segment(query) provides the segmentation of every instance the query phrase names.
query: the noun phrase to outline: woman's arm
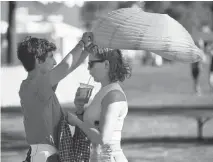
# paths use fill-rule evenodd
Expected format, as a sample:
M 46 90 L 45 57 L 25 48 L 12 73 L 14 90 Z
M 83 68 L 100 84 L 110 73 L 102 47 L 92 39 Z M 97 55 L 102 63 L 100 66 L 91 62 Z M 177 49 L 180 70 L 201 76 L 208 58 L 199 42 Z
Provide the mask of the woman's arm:
M 115 124 L 118 117 L 120 113 L 121 108 L 119 100 L 120 101 L 125 101 L 125 97 L 123 93 L 117 90 L 115 90 L 110 92 L 104 97 L 104 98 L 102 102 L 102 109 L 101 113 L 99 129 L 92 127 L 85 122 L 82 121 L 78 119 L 74 119 L 77 126 L 84 131 L 84 132 L 91 141 L 93 143 L 100 144 L 104 144 L 108 143 L 111 139 Z M 71 124 L 73 120 L 71 116 L 70 118 L 71 120 L 70 122 Z
M 88 55 L 88 53 L 82 50 L 86 47 L 92 42 L 89 41 L 89 37 L 92 38 L 92 37 L 91 33 L 85 33 L 83 36 L 82 41 L 79 42 L 65 57 L 57 66 L 50 71 L 50 82 L 52 86 L 56 85 L 58 82 L 64 78 L 70 73 L 77 68 Z

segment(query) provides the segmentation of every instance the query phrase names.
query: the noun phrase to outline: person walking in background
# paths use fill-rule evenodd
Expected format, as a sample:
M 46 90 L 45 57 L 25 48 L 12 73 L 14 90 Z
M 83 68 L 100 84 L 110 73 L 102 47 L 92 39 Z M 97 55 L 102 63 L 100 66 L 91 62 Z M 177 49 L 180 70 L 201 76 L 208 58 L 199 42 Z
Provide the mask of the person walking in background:
M 209 53 L 210 59 L 209 74 L 209 79 L 208 77 L 210 87 L 211 89 L 212 94 L 213 92 L 213 42 L 209 43 L 209 44 L 207 48 L 207 53 Z
M 198 62 L 194 62 L 196 63 L 192 63 L 191 66 L 192 74 L 193 84 L 193 88 L 195 92 L 197 95 L 201 95 L 201 88 L 199 84 L 199 80 L 200 70 L 200 63 Z
M 209 82 L 211 89 L 212 93 L 213 91 L 213 51 L 212 49 L 211 63 L 210 64 L 209 77 Z
M 199 82 L 199 78 L 200 74 L 201 66 L 200 62 L 194 62 L 196 63 L 192 63 L 191 66 L 191 71 L 193 82 L 193 88 L 195 92 L 197 95 L 201 95 L 201 88 Z M 204 41 L 201 39 L 195 42 L 195 43 L 198 47 L 199 48 L 204 51 Z
M 212 93 L 213 91 L 213 43 L 210 41 L 206 41 L 200 40 L 196 42 L 196 44 L 206 55 L 204 59 L 204 63 L 206 60 L 209 64 L 208 75 L 208 79 L 211 90 Z M 191 64 L 191 69 L 193 81 L 194 87 L 193 85 L 194 91 L 195 91 L 197 95 L 201 95 L 201 88 L 199 82 L 200 73 L 202 68 L 202 63 L 200 62 L 196 62 Z
M 87 136 L 91 140 L 92 146 L 90 157 L 90 162 L 128 162 L 121 148 L 121 134 L 123 126 L 124 120 L 128 112 L 128 106 L 126 96 L 123 90 L 120 85 L 120 82 L 122 82 L 131 75 L 131 69 L 129 65 L 123 59 L 121 51 L 117 49 L 112 50 L 105 48 L 100 48 L 94 45 L 94 47 L 89 49 L 89 56 L 88 69 L 91 75 L 94 79 L 94 81 L 101 83 L 101 87 L 100 91 L 96 94 L 91 103 L 85 110 L 83 116 L 83 121 L 81 120 L 75 115 L 71 113 L 68 113 L 68 122 L 72 125 L 79 127 Z M 81 101 L 74 102 L 79 106 Z
M 41 39 L 32 37 L 28 37 L 21 42 L 18 46 L 18 50 L 17 52 L 18 58 L 22 63 L 25 69 L 28 73 L 27 78 L 21 82 L 19 93 L 22 110 L 24 117 L 23 121 L 25 130 L 27 143 L 31 146 L 31 161 L 36 162 L 46 162 L 49 157 L 57 152 L 58 142 L 58 132 L 59 122 L 63 114 L 62 110 L 55 92 L 58 83 L 70 73 L 78 67 L 88 55 L 83 49 L 89 46 L 91 42 L 92 37 L 92 33 L 84 33 L 81 40 L 78 43 L 65 57 L 56 67 L 56 62 L 53 56 L 53 53 L 56 49 L 56 45 L 52 43 L 45 39 Z

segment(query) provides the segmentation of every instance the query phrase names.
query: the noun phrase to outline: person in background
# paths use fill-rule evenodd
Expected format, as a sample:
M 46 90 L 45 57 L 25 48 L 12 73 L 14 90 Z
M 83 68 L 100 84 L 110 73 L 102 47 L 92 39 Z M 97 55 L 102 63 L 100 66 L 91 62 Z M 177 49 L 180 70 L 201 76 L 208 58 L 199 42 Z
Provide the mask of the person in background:
M 52 43 L 45 39 L 41 39 L 33 37 L 28 37 L 19 43 L 17 52 L 18 58 L 22 63 L 25 69 L 28 73 L 27 78 L 21 82 L 19 93 L 22 110 L 24 116 L 23 121 L 26 135 L 26 139 L 31 148 L 31 162 L 46 162 L 49 157 L 57 152 L 58 142 L 58 132 L 59 122 L 62 116 L 63 112 L 60 105 L 57 97 L 55 93 L 55 90 L 59 82 L 78 67 L 88 55 L 88 53 L 84 52 L 84 48 L 88 47 L 91 43 L 92 38 L 92 33 L 87 32 L 83 34 L 82 38 L 77 44 L 65 57 L 56 67 L 56 62 L 53 56 L 56 49 L 56 45 Z
M 191 66 L 191 71 L 193 82 L 193 88 L 196 94 L 199 96 L 201 95 L 201 88 L 199 83 L 199 79 L 201 67 L 201 63 L 199 62 L 194 62 L 196 63 L 192 63 Z M 204 51 L 204 41 L 201 39 L 195 42 L 195 43 L 198 47 L 199 48 Z
M 127 159 L 124 154 L 121 148 L 121 134 L 125 118 L 128 112 L 128 105 L 125 93 L 119 84 L 131 75 L 131 69 L 129 65 L 124 60 L 121 51 L 117 49 L 100 48 L 94 45 L 94 47 L 90 49 L 89 56 L 88 69 L 91 75 L 94 79 L 94 81 L 101 83 L 101 87 L 100 91 L 96 94 L 91 103 L 85 110 L 83 116 L 83 121 L 81 120 L 75 115 L 71 113 L 68 113 L 68 122 L 72 125 L 79 127 L 88 137 L 92 144 L 92 148 L 90 156 L 90 162 L 127 162 Z M 81 105 L 77 100 L 75 104 Z
M 208 74 L 209 76 L 208 81 L 209 79 L 209 83 L 211 90 L 212 93 L 213 91 L 213 42 L 210 42 L 207 47 L 207 53 L 209 54 L 210 60 L 209 73 Z
M 212 49 L 211 63 L 210 64 L 209 77 L 209 83 L 211 88 L 211 92 L 213 92 L 213 51 Z

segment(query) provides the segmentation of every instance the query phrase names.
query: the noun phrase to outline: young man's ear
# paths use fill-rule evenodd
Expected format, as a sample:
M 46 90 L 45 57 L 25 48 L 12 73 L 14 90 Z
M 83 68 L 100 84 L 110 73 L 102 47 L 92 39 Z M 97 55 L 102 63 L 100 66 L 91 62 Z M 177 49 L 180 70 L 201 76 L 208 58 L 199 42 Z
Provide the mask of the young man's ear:
M 108 60 L 105 60 L 105 68 L 108 69 L 109 69 L 110 65 Z
M 37 59 L 39 58 L 35 58 L 35 60 L 36 64 L 40 64 L 39 60 Z
M 37 64 L 41 64 L 43 62 L 37 58 L 35 58 L 35 60 Z

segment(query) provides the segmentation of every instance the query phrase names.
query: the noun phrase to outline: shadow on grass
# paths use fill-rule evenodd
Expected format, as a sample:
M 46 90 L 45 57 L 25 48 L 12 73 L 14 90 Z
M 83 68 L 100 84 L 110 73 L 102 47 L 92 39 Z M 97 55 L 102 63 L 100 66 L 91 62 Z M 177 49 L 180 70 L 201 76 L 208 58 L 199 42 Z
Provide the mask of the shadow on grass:
M 25 136 L 24 138 L 20 133 L 14 133 L 10 134 L 2 131 L 1 136 L 2 139 L 4 139 L 12 141 L 15 140 L 13 141 L 20 140 L 25 140 Z
M 9 106 L 5 107 L 1 107 L 1 112 L 3 116 L 3 113 L 7 113 L 16 114 L 17 113 L 18 114 L 23 113 L 21 111 L 21 107 L 19 106 Z
M 200 139 L 192 137 L 148 137 L 136 138 L 132 137 L 134 138 L 126 138 L 122 139 L 121 144 L 123 145 L 142 144 L 159 145 L 170 144 L 171 147 L 173 147 L 180 144 L 190 144 L 199 146 L 208 145 L 213 145 L 213 138 L 207 138 Z M 4 151 L 23 150 L 28 149 L 29 147 L 29 146 L 26 142 L 24 137 L 17 134 L 11 134 L 9 135 L 3 132 L 2 134 L 2 138 L 1 149 Z
M 193 137 L 169 137 L 163 136 L 165 137 L 151 137 L 135 138 L 123 138 L 121 142 L 124 145 L 135 144 L 152 143 L 166 143 L 185 144 L 191 144 L 208 145 L 213 145 L 213 137 L 206 137 L 201 139 Z
M 188 105 L 181 104 L 177 105 L 157 105 L 147 106 L 133 105 L 129 105 L 129 113 L 138 113 L 142 110 L 146 110 L 148 109 L 150 111 L 157 111 L 154 109 L 159 109 L 159 111 L 161 111 L 165 109 L 185 109 L 189 110 L 192 109 L 196 109 L 205 110 L 205 109 L 213 111 L 213 106 L 212 104 L 194 105 Z M 8 106 L 6 107 L 1 107 L 1 112 L 4 113 L 18 114 L 22 113 L 21 111 L 21 107 L 19 106 Z M 62 105 L 63 109 L 68 110 L 73 109 L 76 107 L 72 104 L 74 103 L 72 103 L 68 104 Z
M 167 137 L 163 136 L 165 137 L 144 137 L 140 138 L 130 137 L 122 139 L 122 145 L 141 144 L 146 144 L 150 143 L 155 144 L 177 144 L 189 144 L 208 145 L 213 145 L 213 137 L 211 138 L 205 137 L 204 139 L 200 139 L 193 137 Z M 1 145 L 1 149 L 4 151 L 21 150 L 28 149 L 29 146 L 27 144 L 24 136 L 18 132 L 4 132 L 4 130 L 2 130 L 1 134 L 2 138 Z M 9 107 L 1 107 L 2 116 L 6 115 L 10 115 L 13 116 L 13 115 L 18 116 L 22 115 L 20 106 L 13 106 Z M 136 108 L 130 107 L 129 112 L 130 113 L 136 114 L 140 111 L 139 108 L 135 107 Z M 67 105 L 62 107 L 64 107 L 64 109 L 68 109 L 73 108 L 73 106 Z M 211 108 L 207 105 L 203 106 L 206 108 Z M 188 107 L 182 107 L 185 108 L 190 108 Z
M 21 135 L 18 133 L 10 133 L 10 134 L 5 132 L 1 132 L 1 148 L 3 151 L 10 150 L 23 150 L 28 148 L 28 146 L 26 142 L 25 137 Z

